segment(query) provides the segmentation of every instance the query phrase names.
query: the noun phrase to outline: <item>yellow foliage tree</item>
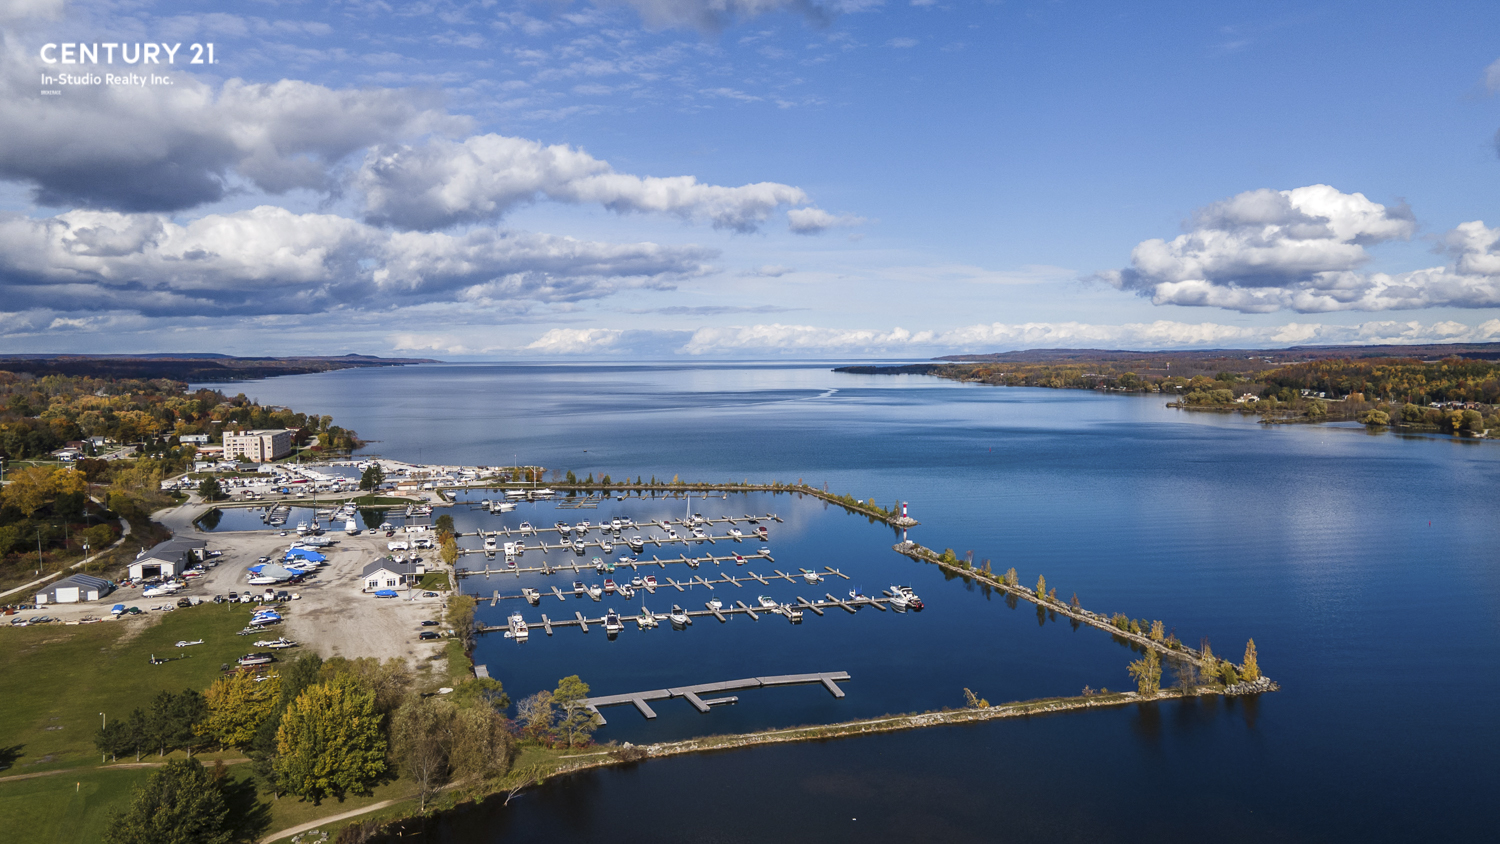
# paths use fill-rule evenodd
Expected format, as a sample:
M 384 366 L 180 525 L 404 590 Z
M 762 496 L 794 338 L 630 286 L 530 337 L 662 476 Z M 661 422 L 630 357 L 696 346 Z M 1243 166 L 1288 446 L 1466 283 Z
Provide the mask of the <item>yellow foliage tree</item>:
M 1240 675 L 1242 680 L 1253 682 L 1259 679 L 1261 675 L 1258 667 L 1256 646 L 1251 638 L 1247 643 Z
M 274 711 L 280 691 L 279 678 L 257 682 L 250 674 L 234 674 L 215 681 L 205 695 L 209 713 L 206 719 L 194 728 L 198 735 L 212 738 L 224 747 L 245 747 L 251 743 L 260 725 Z
M 11 473 L 9 482 L 3 489 L 3 499 L 5 504 L 15 508 L 28 518 L 54 497 L 54 486 L 52 478 L 55 470 L 47 467 L 33 466 Z
M 1128 670 L 1131 676 L 1137 680 L 1139 693 L 1144 697 L 1153 697 L 1160 688 L 1161 669 L 1159 657 L 1154 649 L 1149 649 L 1142 659 L 1130 663 Z

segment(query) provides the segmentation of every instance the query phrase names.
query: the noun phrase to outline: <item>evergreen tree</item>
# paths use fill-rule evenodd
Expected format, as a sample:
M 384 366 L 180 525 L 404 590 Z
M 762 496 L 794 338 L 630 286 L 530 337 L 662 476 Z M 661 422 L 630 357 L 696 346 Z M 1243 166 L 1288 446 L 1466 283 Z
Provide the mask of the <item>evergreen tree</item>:
M 216 501 L 222 498 L 223 494 L 221 486 L 218 480 L 213 477 L 208 477 L 199 484 L 198 491 L 205 501 L 211 502 Z
M 129 809 L 115 815 L 104 836 L 106 844 L 227 844 L 231 839 L 229 812 L 220 784 L 197 760 L 173 760 L 151 773 L 145 785 L 136 789 Z
M 1046 599 L 1046 584 L 1044 576 L 1039 576 L 1035 591 L 1039 599 Z
M 374 491 L 385 481 L 384 472 L 378 463 L 370 466 L 364 471 L 360 479 L 359 488 L 366 491 Z

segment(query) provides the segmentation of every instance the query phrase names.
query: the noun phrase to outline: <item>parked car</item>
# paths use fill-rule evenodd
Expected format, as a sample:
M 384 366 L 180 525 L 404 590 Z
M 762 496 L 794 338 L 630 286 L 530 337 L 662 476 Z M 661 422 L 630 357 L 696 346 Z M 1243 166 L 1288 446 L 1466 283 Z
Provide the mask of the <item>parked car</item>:
M 426 591 L 422 593 L 422 597 L 427 598 L 431 598 L 440 597 L 437 592 L 430 591 Z
M 186 608 L 192 606 L 192 601 L 188 598 L 185 597 L 180 599 L 176 602 L 176 606 L 180 608 Z
M 419 633 L 419 639 L 424 640 L 435 640 L 441 638 L 440 634 L 434 631 L 423 631 Z
M 420 623 L 420 626 L 426 627 L 437 626 L 440 622 L 434 620 L 425 620 Z

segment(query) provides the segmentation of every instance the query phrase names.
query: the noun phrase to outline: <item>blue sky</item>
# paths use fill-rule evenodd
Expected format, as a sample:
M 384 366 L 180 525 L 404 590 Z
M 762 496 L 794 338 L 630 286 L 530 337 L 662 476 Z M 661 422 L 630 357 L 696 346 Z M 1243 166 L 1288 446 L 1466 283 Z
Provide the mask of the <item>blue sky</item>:
M 375 2 L 72 2 L 15 0 L 0 18 L 0 352 L 222 351 L 242 354 L 361 353 L 492 359 L 526 357 L 901 357 L 1038 347 L 1178 348 L 1500 340 L 1500 216 L 1492 206 L 1500 171 L 1500 47 L 1492 4 L 937 2 L 851 0 L 626 0 L 391 4 Z M 173 85 L 45 84 L 42 74 L 138 71 L 139 66 L 44 63 L 46 43 L 212 43 L 218 64 L 155 66 Z

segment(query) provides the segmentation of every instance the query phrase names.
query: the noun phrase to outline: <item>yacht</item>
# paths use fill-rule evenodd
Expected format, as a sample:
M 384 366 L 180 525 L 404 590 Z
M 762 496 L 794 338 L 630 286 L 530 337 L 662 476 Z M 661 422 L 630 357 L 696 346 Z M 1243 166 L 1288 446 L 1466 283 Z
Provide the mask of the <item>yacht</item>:
M 554 526 L 559 533 L 565 536 L 571 533 L 572 527 L 563 521 L 557 521 Z
M 492 552 L 496 550 L 497 544 L 497 539 L 493 536 L 487 536 L 484 541 L 484 547 L 486 551 Z
M 642 588 L 644 584 L 643 578 L 638 575 L 633 577 L 630 582 L 631 586 L 638 588 Z
M 510 631 L 513 639 L 520 641 L 526 641 L 529 637 L 529 632 L 527 624 L 519 612 L 509 616 L 509 621 Z
M 636 593 L 634 588 L 633 588 L 628 584 L 622 583 L 617 586 L 617 594 L 621 597 L 627 600 L 633 598 Z
M 701 528 L 695 526 L 692 530 L 692 537 L 697 541 L 701 541 L 707 538 L 706 532 Z
M 536 532 L 535 528 L 527 521 L 522 521 L 518 527 L 519 532 L 523 535 L 530 535 Z
M 679 537 L 677 533 L 673 527 L 667 527 L 667 533 L 670 540 L 677 540 Z
M 606 539 L 601 540 L 601 549 L 603 553 L 608 554 L 613 552 L 615 546 L 613 542 L 606 538 Z
M 619 530 L 624 524 L 620 518 L 616 517 L 611 519 L 610 526 L 611 530 Z
M 361 532 L 353 518 L 348 518 L 345 523 L 344 529 L 347 535 L 352 536 L 358 535 Z
M 902 596 L 905 599 L 907 606 L 914 610 L 920 611 L 925 607 L 924 603 L 911 587 L 907 586 L 893 586 L 891 588 L 892 593 Z
M 716 596 L 707 602 L 710 609 L 715 610 L 722 610 L 724 605 L 723 600 Z
M 572 589 L 575 596 L 581 597 L 586 592 L 586 587 L 582 581 L 575 580 L 572 585 Z
M 597 584 L 593 584 L 588 587 L 588 592 L 589 596 L 595 599 L 601 598 L 603 594 L 603 588 Z
M 686 626 L 692 622 L 686 611 L 678 605 L 674 604 L 668 618 L 674 626 Z
M 605 570 L 605 564 L 602 558 L 597 556 L 592 558 L 591 563 L 597 573 L 603 573 Z
M 755 532 L 759 539 L 763 541 L 768 540 L 768 529 L 764 526 L 758 526 Z
M 806 583 L 813 584 L 819 583 L 822 578 L 818 572 L 811 570 L 803 569 L 803 576 Z
M 905 611 L 908 607 L 908 602 L 904 594 L 898 591 L 893 591 L 890 596 L 888 602 L 891 607 L 899 611 Z
M 642 537 L 638 535 L 634 535 L 627 542 L 627 544 L 633 552 L 639 553 L 643 551 L 644 547 L 644 541 Z
M 855 587 L 848 592 L 849 600 L 863 600 L 864 598 L 860 587 Z
M 513 498 L 522 499 L 526 497 L 528 493 L 526 489 L 506 489 L 503 494 L 508 498 Z
M 611 635 L 619 632 L 623 627 L 620 618 L 614 609 L 609 609 L 606 614 L 604 625 L 606 633 Z
M 576 532 L 581 536 L 585 535 L 591 527 L 591 522 L 585 518 L 577 524 L 575 528 Z
M 305 521 L 300 521 L 296 527 L 296 532 L 300 535 L 306 535 L 309 531 L 309 524 Z
M 731 527 L 728 532 L 729 536 L 736 541 L 741 541 L 744 535 L 740 529 L 736 527 Z
M 647 575 L 644 579 L 644 587 L 649 591 L 653 591 L 657 588 L 658 584 L 656 577 L 653 575 Z
M 606 578 L 603 585 L 603 589 L 606 594 L 612 594 L 616 592 L 617 586 L 615 582 L 612 578 Z
M 549 498 L 556 494 L 555 492 L 549 488 L 542 488 L 533 491 L 531 496 L 538 498 Z
M 489 508 L 492 514 L 511 512 L 515 510 L 517 506 L 515 503 L 506 501 L 495 501 Z
M 572 548 L 577 555 L 582 556 L 586 550 L 585 542 L 582 539 L 576 538 L 572 542 Z
M 744 565 L 746 561 L 744 557 L 740 554 L 735 554 L 734 558 L 736 565 Z
M 779 606 L 775 600 L 768 596 L 763 595 L 758 597 L 757 600 L 761 608 L 770 610 L 775 609 Z

